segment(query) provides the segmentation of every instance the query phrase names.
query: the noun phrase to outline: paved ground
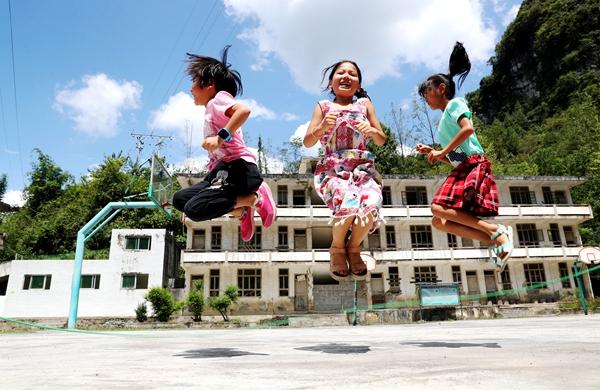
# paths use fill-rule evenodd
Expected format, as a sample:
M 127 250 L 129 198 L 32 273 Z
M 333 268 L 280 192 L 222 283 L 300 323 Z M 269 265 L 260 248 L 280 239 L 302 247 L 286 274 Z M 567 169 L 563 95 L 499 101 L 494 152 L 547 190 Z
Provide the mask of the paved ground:
M 0 335 L 0 389 L 76 388 L 102 389 L 176 389 L 180 388 L 235 389 L 284 389 L 337 388 L 352 389 L 431 388 L 532 389 L 600 389 L 600 315 L 495 320 L 480 320 L 400 325 L 344 327 L 213 330 L 174 330 L 87 334 L 52 331 Z

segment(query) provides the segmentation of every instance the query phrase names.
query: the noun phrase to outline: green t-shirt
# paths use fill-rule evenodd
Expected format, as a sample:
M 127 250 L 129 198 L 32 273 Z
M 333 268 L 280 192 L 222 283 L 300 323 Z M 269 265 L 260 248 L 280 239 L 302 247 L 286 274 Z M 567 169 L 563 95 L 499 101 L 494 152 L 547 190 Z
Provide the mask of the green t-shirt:
M 440 143 L 444 148 L 453 140 L 461 128 L 458 121 L 461 116 L 471 119 L 472 115 L 466 101 L 462 98 L 453 98 L 448 103 L 443 113 L 438 126 L 438 132 Z M 484 154 L 484 151 L 475 133 L 473 133 L 461 144 L 446 155 L 449 160 L 454 166 L 459 165 L 463 160 L 472 155 Z

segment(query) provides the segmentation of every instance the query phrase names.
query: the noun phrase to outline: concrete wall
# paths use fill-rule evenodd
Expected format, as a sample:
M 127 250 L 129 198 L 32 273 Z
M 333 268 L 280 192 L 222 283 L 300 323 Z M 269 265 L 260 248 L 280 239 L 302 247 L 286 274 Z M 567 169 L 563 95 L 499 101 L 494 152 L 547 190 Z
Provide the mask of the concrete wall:
M 97 274 L 101 275 L 99 289 L 80 289 L 78 312 L 78 316 L 134 316 L 137 305 L 143 301 L 148 289 L 127 289 L 121 288 L 122 274 L 127 273 L 149 274 L 148 288 L 162 285 L 162 281 L 165 231 L 161 229 L 121 229 L 112 231 L 110 255 L 108 260 L 83 260 L 82 275 Z M 2 316 L 15 318 L 38 317 L 67 317 L 69 313 L 74 260 L 13 260 L 7 273 L 4 268 L 0 271 L 10 275 L 7 292 L 0 310 Z M 125 237 L 130 235 L 151 235 L 151 250 L 125 250 Z M 23 289 L 25 275 L 47 275 L 52 275 L 50 289 Z

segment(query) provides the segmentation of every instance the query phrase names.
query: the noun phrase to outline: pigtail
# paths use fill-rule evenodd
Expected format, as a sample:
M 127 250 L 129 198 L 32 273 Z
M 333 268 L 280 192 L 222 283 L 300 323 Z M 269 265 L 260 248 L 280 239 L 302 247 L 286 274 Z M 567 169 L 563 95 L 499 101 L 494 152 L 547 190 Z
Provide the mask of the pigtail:
M 449 76 L 451 80 L 455 76 L 459 76 L 458 81 L 458 88 L 460 89 L 465 79 L 469 73 L 471 68 L 471 64 L 469 58 L 465 49 L 462 43 L 458 42 L 457 41 L 450 56 L 449 63 Z
M 366 90 L 365 89 L 361 87 L 361 88 L 357 90 L 357 92 L 353 95 L 360 99 L 361 98 L 368 98 L 370 101 L 371 99 L 369 95 L 368 95 Z

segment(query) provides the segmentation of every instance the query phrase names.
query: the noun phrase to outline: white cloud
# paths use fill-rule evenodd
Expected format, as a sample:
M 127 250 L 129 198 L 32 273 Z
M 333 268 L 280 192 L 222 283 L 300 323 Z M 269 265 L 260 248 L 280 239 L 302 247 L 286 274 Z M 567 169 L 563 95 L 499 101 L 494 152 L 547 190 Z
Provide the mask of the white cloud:
M 208 155 L 203 149 L 203 153 L 181 161 L 175 163 L 170 171 L 176 171 L 186 173 L 198 173 L 206 171 L 206 165 L 208 162 Z
M 250 117 L 255 118 L 260 118 L 268 120 L 272 120 L 277 118 L 277 115 L 271 110 L 259 103 L 253 99 L 238 99 L 237 101 L 247 106 L 251 111 Z
M 83 75 L 79 88 L 74 82 L 57 92 L 54 103 L 53 108 L 68 117 L 75 122 L 76 129 L 90 136 L 110 138 L 117 134 L 119 121 L 122 116 L 123 111 L 136 109 L 140 107 L 140 100 L 143 87 L 135 81 L 118 81 L 111 79 L 105 74 Z
M 290 141 L 296 138 L 304 139 L 310 121 L 308 121 L 296 128 L 296 129 L 290 138 Z M 320 147 L 320 142 L 317 142 L 315 145 L 309 148 L 303 147 L 302 150 L 304 156 L 317 157 Z
M 188 93 L 180 92 L 175 95 L 170 97 L 167 103 L 161 106 L 156 110 L 151 113 L 148 127 L 153 130 L 162 130 L 176 134 L 181 140 L 194 146 L 199 146 L 202 136 L 205 108 L 194 104 L 193 98 Z
M 12 206 L 16 206 L 20 207 L 24 205 L 25 201 L 22 191 L 12 190 L 10 191 L 6 191 L 2 199 L 3 202 L 8 204 Z
M 299 117 L 299 116 L 295 114 L 286 112 L 282 114 L 282 119 L 286 121 L 294 121 L 300 118 Z
M 463 42 L 474 65 L 486 62 L 493 53 L 497 32 L 484 17 L 481 0 L 430 0 L 417 2 L 405 0 L 382 0 L 375 2 L 360 0 L 330 0 L 326 1 L 310 0 L 282 1 L 278 0 L 225 0 L 227 13 L 239 22 L 248 21 L 252 25 L 240 34 L 240 38 L 252 43 L 257 49 L 256 69 L 264 68 L 274 57 L 287 65 L 296 83 L 307 91 L 318 93 L 321 72 L 323 68 L 343 58 L 355 60 L 362 69 L 366 86 L 385 76 L 399 76 L 401 65 L 406 64 L 429 67 L 429 71 L 446 71 L 449 55 L 455 41 Z
M 508 26 L 516 17 L 520 8 L 520 5 L 514 5 L 503 15 L 502 22 L 504 26 Z
M 278 173 L 282 173 L 283 171 L 284 166 L 284 162 L 273 155 L 269 154 L 265 155 L 268 172 L 269 174 Z M 249 150 L 256 156 L 258 156 L 258 148 L 248 147 Z M 258 160 L 257 158 L 257 162 L 258 164 Z

